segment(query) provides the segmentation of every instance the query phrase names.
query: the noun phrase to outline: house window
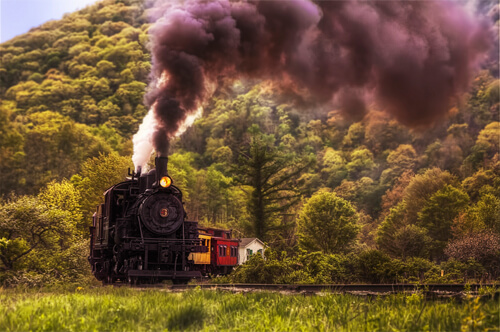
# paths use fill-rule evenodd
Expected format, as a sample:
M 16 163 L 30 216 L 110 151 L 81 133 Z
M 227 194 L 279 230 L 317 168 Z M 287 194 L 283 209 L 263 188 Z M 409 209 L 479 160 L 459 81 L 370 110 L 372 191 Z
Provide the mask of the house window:
M 253 255 L 253 250 L 251 249 L 247 249 L 247 256 L 249 256 Z
M 263 250 L 261 249 L 260 248 L 257 252 L 262 256 L 263 256 Z

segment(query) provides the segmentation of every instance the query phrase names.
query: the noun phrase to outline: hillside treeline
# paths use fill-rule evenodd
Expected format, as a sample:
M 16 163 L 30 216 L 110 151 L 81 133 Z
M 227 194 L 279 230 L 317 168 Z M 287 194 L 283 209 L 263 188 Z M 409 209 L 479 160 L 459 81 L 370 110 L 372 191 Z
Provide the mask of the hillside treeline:
M 500 277 L 500 166 L 499 79 L 493 69 L 483 68 L 473 80 L 470 90 L 450 112 L 449 118 L 428 128 L 410 129 L 399 124 L 381 110 L 374 109 L 359 123 L 342 117 L 338 111 L 306 103 L 267 82 L 242 80 L 218 90 L 201 116 L 172 146 L 168 172 L 183 191 L 188 217 L 204 224 L 232 229 L 237 237 L 260 237 L 270 248 L 267 260 L 254 259 L 232 276 L 233 280 L 249 282 L 332 282 L 339 281 L 390 282 L 422 277 L 426 273 L 438 279 L 442 269 L 451 281 L 470 276 L 489 279 Z M 56 279 L 77 281 L 90 273 L 86 262 L 88 230 L 94 207 L 99 203 L 106 188 L 124 179 L 131 164 L 132 138 L 147 110 L 143 103 L 150 67 L 147 6 L 140 0 L 105 0 L 56 21 L 52 21 L 0 45 L 0 281 L 6 284 L 37 284 Z

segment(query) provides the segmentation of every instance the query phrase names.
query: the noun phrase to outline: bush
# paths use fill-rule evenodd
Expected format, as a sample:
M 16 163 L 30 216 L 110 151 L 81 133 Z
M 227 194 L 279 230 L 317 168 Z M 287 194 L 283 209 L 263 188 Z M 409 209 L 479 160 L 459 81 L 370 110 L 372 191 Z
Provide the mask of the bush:
M 445 254 L 452 259 L 465 263 L 472 259 L 481 265 L 494 277 L 498 277 L 500 274 L 500 236 L 492 232 L 485 232 L 483 233 L 477 233 L 464 236 L 449 243 L 445 250 Z
M 481 264 L 474 260 L 463 262 L 453 259 L 444 263 L 440 266 L 427 259 L 417 257 L 413 257 L 406 260 L 392 259 L 386 254 L 378 250 L 366 250 L 356 254 L 352 253 L 347 255 L 326 255 L 319 252 L 299 252 L 297 256 L 290 257 L 284 252 L 280 253 L 267 249 L 265 260 L 259 255 L 255 255 L 243 265 L 238 267 L 231 275 L 217 278 L 211 281 L 217 283 L 229 283 L 233 282 L 244 283 L 296 284 L 363 283 L 435 283 L 466 282 L 471 279 L 483 279 L 487 276 L 486 271 Z M 441 270 L 444 270 L 444 276 L 441 276 Z
M 426 259 L 422 258 L 415 257 L 411 258 L 404 262 L 404 266 L 402 271 L 402 282 L 417 282 L 424 283 L 434 279 L 439 276 L 439 267 L 434 263 Z
M 292 268 L 292 261 L 286 257 L 285 253 L 278 254 L 270 250 L 266 250 L 266 260 L 260 255 L 254 255 L 244 264 L 240 266 L 233 272 L 232 277 L 233 282 L 242 283 L 261 283 L 274 284 L 290 275 L 297 268 Z
M 355 273 L 359 276 L 361 281 L 371 283 L 382 283 L 386 278 L 385 268 L 385 264 L 391 261 L 390 257 L 386 254 L 376 249 L 362 251 L 358 256 L 356 262 L 356 268 Z
M 465 283 L 470 281 L 472 279 L 476 281 L 485 277 L 486 273 L 486 269 L 479 263 L 473 259 L 463 262 L 453 259 L 448 261 L 441 264 L 442 269 L 444 272 L 444 277 L 446 281 L 449 281 Z

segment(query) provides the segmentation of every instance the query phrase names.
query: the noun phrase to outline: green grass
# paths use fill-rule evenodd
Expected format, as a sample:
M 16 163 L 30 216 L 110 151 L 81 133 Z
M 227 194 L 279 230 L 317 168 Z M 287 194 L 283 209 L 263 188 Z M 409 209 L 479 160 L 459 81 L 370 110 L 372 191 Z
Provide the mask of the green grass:
M 202 331 L 427 331 L 465 331 L 500 330 L 500 304 L 494 300 L 481 301 L 471 298 L 461 302 L 449 301 L 425 301 L 419 294 L 367 298 L 345 295 L 328 294 L 320 296 L 288 295 L 273 293 L 261 293 L 233 294 L 221 291 L 195 290 L 179 293 L 173 293 L 161 290 L 148 290 L 106 287 L 84 290 L 43 292 L 0 290 L 0 331 L 164 331 L 169 330 Z

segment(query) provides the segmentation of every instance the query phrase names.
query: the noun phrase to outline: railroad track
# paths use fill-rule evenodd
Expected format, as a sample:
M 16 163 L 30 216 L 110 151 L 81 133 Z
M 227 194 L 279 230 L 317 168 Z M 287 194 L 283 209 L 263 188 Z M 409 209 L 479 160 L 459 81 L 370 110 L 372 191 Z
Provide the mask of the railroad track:
M 420 291 L 428 293 L 456 294 L 468 291 L 476 293 L 482 288 L 487 288 L 500 292 L 500 284 L 424 284 L 420 285 L 412 284 L 214 284 L 202 283 L 200 284 L 178 285 L 166 285 L 162 284 L 152 285 L 141 285 L 135 286 L 141 288 L 161 288 L 173 290 L 186 290 L 198 288 L 205 289 L 216 289 L 238 291 L 257 291 L 255 290 L 282 291 L 296 293 L 315 293 L 325 291 L 325 292 L 346 293 L 396 293 Z

